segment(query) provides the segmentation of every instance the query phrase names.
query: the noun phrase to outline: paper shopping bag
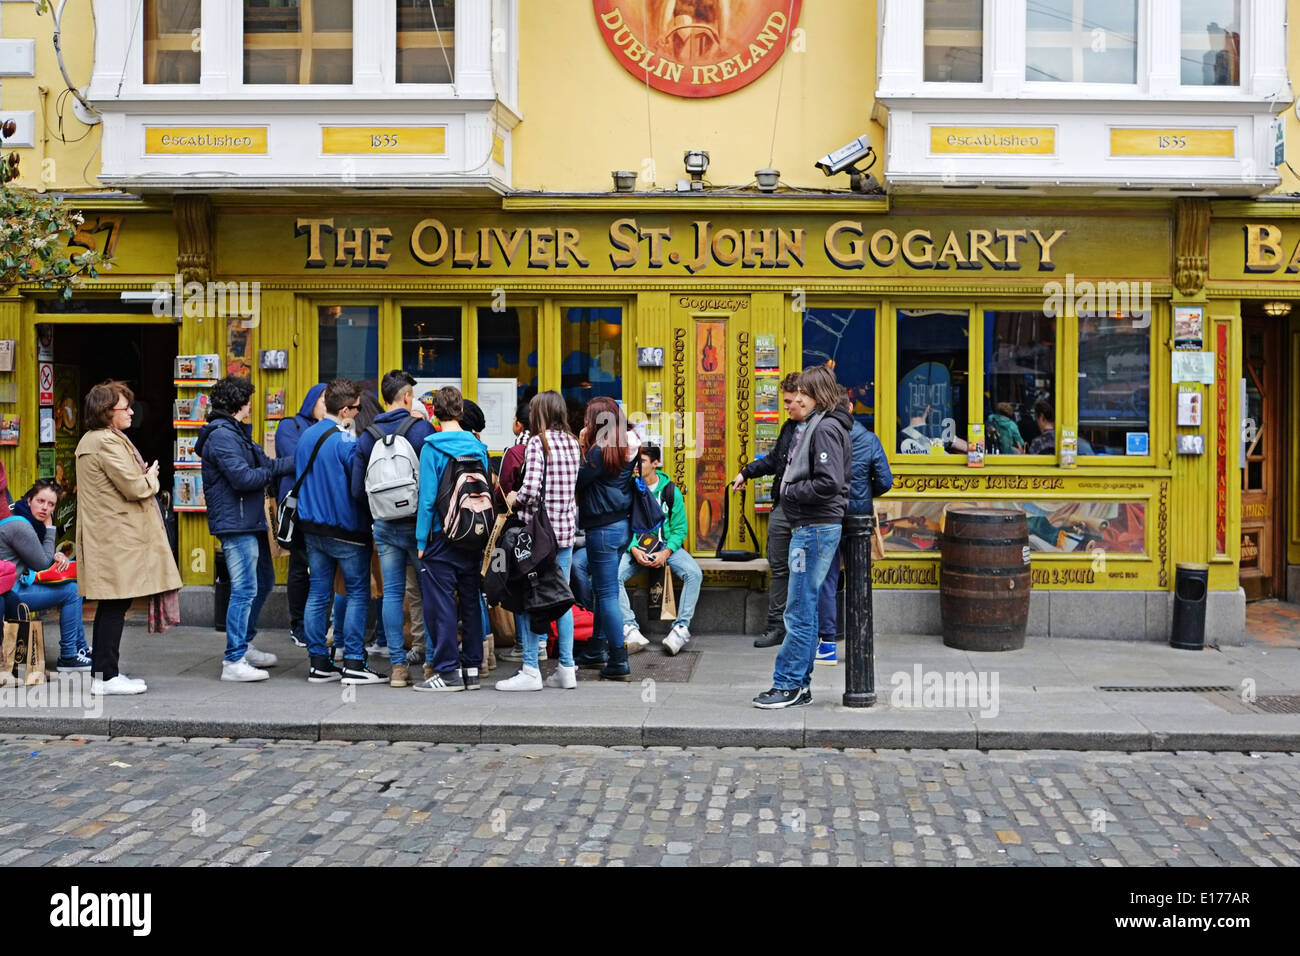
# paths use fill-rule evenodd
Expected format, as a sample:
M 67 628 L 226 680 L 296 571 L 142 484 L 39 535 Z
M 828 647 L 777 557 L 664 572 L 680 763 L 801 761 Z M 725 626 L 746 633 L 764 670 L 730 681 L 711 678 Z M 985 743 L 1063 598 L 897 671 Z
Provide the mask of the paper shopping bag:
M 660 613 L 660 620 L 667 621 L 675 621 L 678 613 L 675 597 L 672 571 L 665 566 L 663 570 L 663 576 L 664 580 L 662 605 Z

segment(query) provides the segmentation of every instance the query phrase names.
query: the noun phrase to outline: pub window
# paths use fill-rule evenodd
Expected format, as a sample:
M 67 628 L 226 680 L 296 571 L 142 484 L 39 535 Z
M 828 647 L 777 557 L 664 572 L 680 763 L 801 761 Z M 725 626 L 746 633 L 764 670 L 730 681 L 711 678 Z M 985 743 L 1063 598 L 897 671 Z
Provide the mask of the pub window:
M 461 379 L 461 366 L 462 309 L 458 306 L 422 307 L 402 307 L 401 314 L 402 368 L 419 380 L 428 379 Z
M 487 379 L 513 379 L 516 383 L 516 403 L 537 394 L 537 325 L 535 311 L 531 309 L 506 309 L 498 311 L 488 307 L 480 307 L 477 311 L 478 335 L 478 378 L 482 395 L 482 383 Z
M 200 0 L 144 0 L 144 83 L 149 84 L 196 84 L 200 82 L 201 57 L 197 43 L 200 27 Z
M 396 46 L 396 79 L 398 83 L 454 83 L 454 44 L 455 0 L 395 0 L 397 21 Z
M 925 0 L 924 15 L 923 67 L 925 82 L 963 82 L 978 83 L 982 81 L 983 37 L 983 0 Z
M 1083 455 L 1149 455 L 1150 409 L 1150 320 L 1126 316 L 1079 317 L 1078 378 L 1078 454 Z
M 1182 86 L 1239 86 L 1241 42 L 1240 0 L 1183 0 L 1180 4 L 1181 27 L 1180 44 L 1180 72 Z
M 352 80 L 352 0 L 244 0 L 244 83 L 249 84 L 350 84 Z
M 1041 399 L 1052 400 L 1056 393 L 1056 319 L 1039 311 L 992 311 L 984 313 L 984 381 L 983 412 L 987 454 L 1026 454 L 1040 432 L 1034 414 L 1035 405 Z M 1053 447 L 1042 454 L 1056 454 Z
M 1137 78 L 1137 0 L 1026 0 L 1026 81 L 1134 84 Z
M 561 326 L 562 366 L 562 393 L 566 401 L 584 404 L 596 396 L 609 396 L 619 401 L 623 400 L 621 351 L 622 311 L 619 307 L 570 307 L 564 309 Z
M 965 452 L 968 432 L 967 394 L 969 375 L 969 313 L 965 311 L 906 309 L 897 311 L 897 335 L 898 339 L 897 370 L 898 394 L 897 448 L 900 453 L 913 454 Z
M 318 380 L 328 382 L 336 378 L 355 380 L 365 390 L 378 391 L 378 306 L 353 306 L 325 305 L 318 307 L 319 336 L 318 341 Z
M 850 390 L 854 417 L 872 431 L 875 427 L 875 309 L 847 308 L 810 308 L 803 313 L 803 367 L 821 364 L 832 364 L 838 382 Z

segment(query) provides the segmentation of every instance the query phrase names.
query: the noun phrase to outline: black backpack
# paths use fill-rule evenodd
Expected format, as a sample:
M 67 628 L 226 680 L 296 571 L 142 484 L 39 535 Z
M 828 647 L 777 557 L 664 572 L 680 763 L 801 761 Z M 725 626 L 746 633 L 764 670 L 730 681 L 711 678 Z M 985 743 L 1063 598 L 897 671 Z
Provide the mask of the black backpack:
M 441 476 L 435 499 L 435 509 L 442 522 L 442 531 L 451 546 L 459 550 L 481 554 L 489 541 L 495 520 L 490 480 L 479 455 L 473 454 L 450 458 Z

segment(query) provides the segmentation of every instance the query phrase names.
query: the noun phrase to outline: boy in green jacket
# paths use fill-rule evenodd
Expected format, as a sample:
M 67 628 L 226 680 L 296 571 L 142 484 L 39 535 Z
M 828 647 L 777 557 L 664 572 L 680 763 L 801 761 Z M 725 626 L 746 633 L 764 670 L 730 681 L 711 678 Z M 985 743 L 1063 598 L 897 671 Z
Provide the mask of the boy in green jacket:
M 625 582 L 643 568 L 661 568 L 665 566 L 683 580 L 683 586 L 678 601 L 678 615 L 662 646 L 669 655 L 676 655 L 690 640 L 689 626 L 692 621 L 702 582 L 702 572 L 696 561 L 684 548 L 688 527 L 687 513 L 682 493 L 661 469 L 661 450 L 654 446 L 643 446 L 640 454 L 641 472 L 647 487 L 659 500 L 666 518 L 656 533 L 634 536 L 628 550 L 621 558 L 619 572 L 619 599 L 624 619 L 624 641 L 629 653 L 640 651 L 650 643 L 640 631 L 626 592 Z

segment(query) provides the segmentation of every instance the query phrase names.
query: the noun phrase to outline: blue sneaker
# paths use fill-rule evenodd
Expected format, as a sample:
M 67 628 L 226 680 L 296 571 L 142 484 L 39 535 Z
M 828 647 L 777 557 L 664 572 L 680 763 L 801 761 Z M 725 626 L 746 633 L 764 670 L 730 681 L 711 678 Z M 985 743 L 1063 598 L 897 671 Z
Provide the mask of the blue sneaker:
M 838 661 L 837 652 L 837 645 L 835 641 L 819 641 L 819 644 L 815 660 L 816 664 L 836 665 Z
M 78 651 L 77 655 L 71 658 L 59 657 L 57 664 L 57 671 L 62 673 L 84 671 L 89 671 L 92 666 L 92 659 L 88 649 Z

